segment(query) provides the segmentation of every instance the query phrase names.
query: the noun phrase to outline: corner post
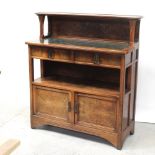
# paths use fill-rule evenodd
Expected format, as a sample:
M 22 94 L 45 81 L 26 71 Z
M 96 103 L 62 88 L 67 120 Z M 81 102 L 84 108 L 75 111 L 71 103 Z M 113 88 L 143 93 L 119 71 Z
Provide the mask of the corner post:
M 40 40 L 44 39 L 44 23 L 45 15 L 38 15 L 40 24 Z
M 130 47 L 134 48 L 132 47 L 134 47 L 135 35 L 136 24 L 136 20 L 130 20 L 129 22 L 130 34 L 130 38 L 129 39 L 130 43 Z
M 33 128 L 33 124 L 32 121 L 33 123 L 32 117 L 34 113 L 34 109 L 33 106 L 34 108 L 33 99 L 33 90 L 32 83 L 34 80 L 34 61 L 32 57 L 31 56 L 31 48 L 29 44 L 28 48 L 29 52 L 29 76 L 30 84 L 29 82 L 30 86 L 30 114 L 31 128 Z
M 125 92 L 125 55 L 121 55 L 121 61 L 120 76 L 120 97 L 119 102 L 117 116 L 118 116 L 117 120 L 118 118 L 117 122 L 118 122 L 117 127 L 118 131 L 117 142 L 116 148 L 120 150 L 122 148 L 123 142 L 123 135 L 122 131 L 123 131 L 122 127 L 123 123 L 122 125 L 123 115 L 123 107 Z
M 50 37 L 52 34 L 52 30 L 51 29 L 52 23 L 51 16 L 47 16 L 48 24 L 48 35 L 46 36 Z

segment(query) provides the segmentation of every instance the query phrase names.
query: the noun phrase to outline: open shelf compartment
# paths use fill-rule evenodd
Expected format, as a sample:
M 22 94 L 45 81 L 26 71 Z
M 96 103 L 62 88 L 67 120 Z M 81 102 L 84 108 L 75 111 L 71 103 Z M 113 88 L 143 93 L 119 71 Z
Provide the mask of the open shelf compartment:
M 91 94 L 93 93 L 102 95 L 107 94 L 115 95 L 118 96 L 119 92 L 119 82 L 120 70 L 118 69 L 113 69 L 103 68 L 92 66 L 83 65 L 83 66 L 76 64 L 70 64 L 61 62 L 43 61 L 42 64 L 44 71 L 43 76 L 34 80 L 33 84 L 36 85 L 44 86 L 49 87 L 53 87 L 67 90 L 79 92 L 83 92 Z

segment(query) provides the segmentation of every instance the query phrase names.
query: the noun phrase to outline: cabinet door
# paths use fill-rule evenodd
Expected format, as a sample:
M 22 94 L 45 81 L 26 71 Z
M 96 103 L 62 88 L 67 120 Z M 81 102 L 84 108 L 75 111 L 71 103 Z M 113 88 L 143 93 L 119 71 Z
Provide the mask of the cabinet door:
M 70 122 L 71 114 L 71 106 L 70 97 L 70 93 L 67 91 L 51 88 L 42 87 L 38 86 L 33 86 L 33 110 L 34 114 L 43 116 L 44 117 L 49 118 L 53 121 L 66 122 Z
M 100 128 L 98 129 L 108 128 L 114 130 L 116 129 L 116 124 L 117 102 L 117 98 L 111 97 L 104 97 L 91 95 L 83 94 L 79 94 L 76 94 L 75 100 L 75 124 L 78 125 L 87 126 L 93 128 Z

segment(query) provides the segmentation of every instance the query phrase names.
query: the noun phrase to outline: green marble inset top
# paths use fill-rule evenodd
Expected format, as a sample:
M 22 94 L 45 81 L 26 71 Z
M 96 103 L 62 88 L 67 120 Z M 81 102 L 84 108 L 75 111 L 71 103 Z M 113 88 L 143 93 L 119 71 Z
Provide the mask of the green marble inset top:
M 42 42 L 46 43 L 45 42 L 49 43 L 53 44 L 51 43 L 58 44 L 70 45 L 81 46 L 87 47 L 102 48 L 107 48 L 112 49 L 121 50 L 125 48 L 128 48 L 129 44 L 124 42 L 119 42 L 103 41 L 91 41 L 83 40 L 73 39 L 57 38 L 50 38 L 46 39 Z

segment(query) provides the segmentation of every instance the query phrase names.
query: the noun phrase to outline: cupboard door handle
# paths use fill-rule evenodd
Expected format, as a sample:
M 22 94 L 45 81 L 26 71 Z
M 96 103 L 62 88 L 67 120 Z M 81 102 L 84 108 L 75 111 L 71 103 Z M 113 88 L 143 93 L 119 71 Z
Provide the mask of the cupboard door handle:
M 100 62 L 100 58 L 98 53 L 95 53 L 94 56 L 94 64 L 99 64 Z
M 75 103 L 74 108 L 74 112 L 78 114 L 79 110 L 79 108 L 78 103 Z
M 68 102 L 68 112 L 71 112 L 71 102 Z
M 48 58 L 52 58 L 52 50 L 49 50 L 48 53 Z

